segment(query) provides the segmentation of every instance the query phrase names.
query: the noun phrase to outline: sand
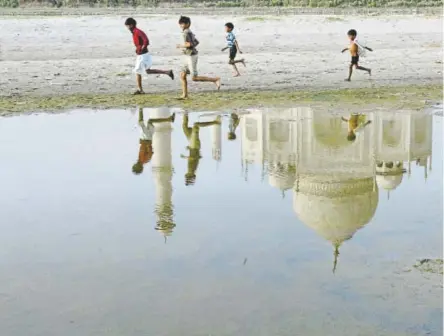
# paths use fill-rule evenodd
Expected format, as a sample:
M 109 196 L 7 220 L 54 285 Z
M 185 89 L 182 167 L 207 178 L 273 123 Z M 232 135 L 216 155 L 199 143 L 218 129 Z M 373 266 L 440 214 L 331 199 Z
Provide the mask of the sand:
M 432 16 L 384 16 L 347 18 L 343 16 L 291 16 L 237 17 L 221 15 L 217 16 L 193 16 L 192 29 L 201 42 L 199 49 L 199 71 L 200 75 L 221 76 L 223 85 L 221 90 L 234 89 L 258 90 L 263 89 L 298 89 L 368 87 L 442 83 L 442 17 Z M 131 36 L 123 24 L 125 17 L 117 15 L 98 16 L 24 17 L 2 17 L 0 23 L 0 96 L 23 95 L 62 95 L 80 93 L 117 93 L 133 91 L 135 85 L 132 70 L 135 59 Z M 181 53 L 174 47 L 182 41 L 176 16 L 151 15 L 141 14 L 136 17 L 140 26 L 148 35 L 151 42 L 150 49 L 154 60 L 153 68 L 172 69 L 178 74 L 181 64 Z M 351 28 L 357 29 L 361 40 L 373 48 L 374 52 L 361 59 L 361 64 L 374 70 L 371 78 L 363 72 L 355 72 L 351 83 L 343 82 L 347 74 L 350 55 L 339 53 L 347 44 L 346 31 Z M 247 62 L 247 68 L 240 67 L 241 77 L 233 78 L 227 55 L 219 50 L 225 46 L 224 25 L 226 21 L 234 22 L 237 36 Z M 180 80 L 171 81 L 167 76 L 150 76 L 144 79 L 145 92 L 162 92 L 180 90 Z M 213 85 L 205 83 L 191 84 L 190 90 L 213 90 Z

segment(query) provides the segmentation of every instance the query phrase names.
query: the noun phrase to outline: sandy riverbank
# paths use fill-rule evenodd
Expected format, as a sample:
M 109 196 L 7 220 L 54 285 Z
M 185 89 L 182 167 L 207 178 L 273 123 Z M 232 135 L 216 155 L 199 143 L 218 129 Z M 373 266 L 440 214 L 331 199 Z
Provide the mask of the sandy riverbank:
M 201 42 L 200 49 L 199 70 L 201 74 L 222 76 L 223 90 L 295 89 L 302 90 L 318 89 L 365 88 L 388 86 L 442 84 L 442 17 L 430 16 L 383 16 L 350 18 L 342 16 L 288 16 L 238 17 L 220 15 L 216 16 L 194 16 L 192 27 Z M 106 94 L 132 92 L 134 85 L 132 70 L 134 59 L 131 37 L 123 25 L 125 15 L 101 16 L 23 17 L 17 16 L 0 18 L 0 29 L 3 33 L 0 37 L 0 96 L 37 96 L 83 94 Z M 180 70 L 180 54 L 174 46 L 181 41 L 176 16 L 137 15 L 140 27 L 149 34 L 155 68 Z M 361 39 L 375 50 L 362 59 L 362 64 L 371 67 L 375 74 L 370 78 L 362 73 L 355 73 L 352 83 L 344 83 L 350 56 L 339 53 L 347 43 L 345 32 L 351 28 L 357 29 Z M 236 32 L 247 62 L 247 69 L 241 69 L 243 76 L 234 79 L 227 63 L 227 54 L 219 51 L 225 44 L 223 26 L 226 21 L 233 21 L 236 26 Z M 167 92 L 180 90 L 179 80 L 172 81 L 168 78 L 152 76 L 144 80 L 146 92 Z M 212 86 L 204 84 L 192 85 L 191 90 L 212 90 Z

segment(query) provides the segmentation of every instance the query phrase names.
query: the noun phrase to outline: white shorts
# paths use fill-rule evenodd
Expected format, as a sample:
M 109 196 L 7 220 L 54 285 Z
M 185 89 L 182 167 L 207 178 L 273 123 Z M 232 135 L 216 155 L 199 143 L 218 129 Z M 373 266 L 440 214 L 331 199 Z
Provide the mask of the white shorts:
M 198 60 L 198 56 L 197 54 L 195 55 L 183 55 L 183 65 L 181 71 L 187 73 L 185 74 L 190 74 L 195 77 L 198 76 L 197 65 Z
M 135 66 L 133 70 L 134 73 L 142 75 L 146 73 L 146 70 L 150 69 L 150 68 L 152 65 L 152 58 L 150 54 L 148 53 L 140 55 L 137 56 Z

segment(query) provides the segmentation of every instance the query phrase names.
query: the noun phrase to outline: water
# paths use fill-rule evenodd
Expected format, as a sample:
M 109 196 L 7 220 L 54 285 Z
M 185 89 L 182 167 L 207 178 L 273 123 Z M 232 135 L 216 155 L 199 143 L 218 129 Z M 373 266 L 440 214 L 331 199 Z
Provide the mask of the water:
M 191 114 L 183 132 L 184 113 L 177 112 L 174 122 L 155 122 L 152 144 L 140 140 L 139 110 L 75 111 L 66 114 L 19 116 L 0 119 L 1 188 L 0 193 L 0 335 L 15 336 L 158 335 L 329 335 L 442 335 L 442 275 L 418 271 L 412 266 L 421 258 L 442 258 L 442 117 L 422 112 L 376 110 L 354 119 L 363 128 L 354 137 L 348 131 L 350 115 L 301 107 L 285 110 L 243 111 L 237 115 L 221 114 L 219 124 L 203 124 L 217 120 L 218 113 Z M 143 118 L 167 118 L 173 112 L 167 109 L 143 109 Z

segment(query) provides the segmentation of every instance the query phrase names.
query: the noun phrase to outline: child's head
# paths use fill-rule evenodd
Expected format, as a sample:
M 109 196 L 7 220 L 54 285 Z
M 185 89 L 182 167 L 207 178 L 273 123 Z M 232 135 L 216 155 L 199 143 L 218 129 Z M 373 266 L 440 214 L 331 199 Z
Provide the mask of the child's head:
M 132 172 L 136 175 L 138 175 L 142 173 L 144 168 L 142 163 L 140 162 L 135 163 L 132 167 Z
M 352 30 L 349 30 L 347 34 L 349 38 L 351 41 L 355 40 L 355 39 L 357 35 L 357 31 L 354 29 L 350 29 Z
M 231 32 L 234 28 L 234 27 L 233 23 L 229 22 L 225 24 L 225 28 L 226 32 Z
M 192 173 L 188 173 L 186 174 L 185 175 L 185 185 L 188 186 L 190 185 L 194 185 L 196 180 L 196 175 Z
M 347 140 L 351 142 L 355 141 L 356 140 L 356 136 L 354 132 L 353 131 L 349 131 L 348 135 L 347 136 Z
M 233 132 L 228 132 L 228 140 L 233 141 L 231 140 L 236 140 L 236 134 Z
M 136 27 L 137 23 L 135 19 L 131 18 L 127 18 L 125 22 L 125 26 L 130 30 L 134 29 Z
M 190 18 L 185 16 L 181 16 L 178 22 L 179 24 L 183 31 L 184 30 L 190 27 L 191 23 L 191 22 Z

